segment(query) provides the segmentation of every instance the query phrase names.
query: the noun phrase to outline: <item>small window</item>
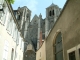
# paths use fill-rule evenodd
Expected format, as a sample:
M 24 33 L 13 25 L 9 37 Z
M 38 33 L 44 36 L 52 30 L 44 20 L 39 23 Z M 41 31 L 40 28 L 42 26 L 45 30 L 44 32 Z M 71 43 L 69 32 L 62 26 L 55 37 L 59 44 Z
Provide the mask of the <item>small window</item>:
M 14 49 L 12 48 L 11 56 L 11 60 L 13 60 L 14 54 Z
M 69 60 L 76 60 L 75 55 L 75 51 L 74 51 L 70 53 L 69 54 Z
M 18 15 L 17 19 L 20 20 L 20 15 Z
M 8 48 L 9 50 L 9 42 L 7 41 L 5 41 L 5 44 L 3 54 L 3 60 L 7 60 L 8 54 L 8 50 L 9 52 Z
M 51 16 L 51 10 L 49 13 L 49 16 Z
M 52 15 L 54 15 L 54 9 L 52 12 Z

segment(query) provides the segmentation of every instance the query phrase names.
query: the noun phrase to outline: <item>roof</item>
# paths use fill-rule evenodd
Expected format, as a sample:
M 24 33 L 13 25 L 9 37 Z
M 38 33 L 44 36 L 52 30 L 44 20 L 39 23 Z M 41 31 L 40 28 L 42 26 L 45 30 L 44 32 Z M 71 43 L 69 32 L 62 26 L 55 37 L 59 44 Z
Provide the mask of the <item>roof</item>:
M 52 3 L 49 7 L 55 6 L 56 5 Z
M 47 8 L 55 6 L 55 4 L 53 3 L 48 7 Z

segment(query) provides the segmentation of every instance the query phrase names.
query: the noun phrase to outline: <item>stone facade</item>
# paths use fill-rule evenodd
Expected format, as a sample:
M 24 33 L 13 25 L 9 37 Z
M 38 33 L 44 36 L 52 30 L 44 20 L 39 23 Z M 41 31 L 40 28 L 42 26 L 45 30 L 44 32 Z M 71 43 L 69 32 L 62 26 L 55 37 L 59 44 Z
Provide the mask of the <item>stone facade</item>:
M 61 9 L 56 5 L 52 3 L 49 7 L 46 8 L 46 17 L 47 18 L 43 19 L 41 14 L 40 13 L 39 18 L 36 14 L 31 21 L 30 23 L 30 20 L 31 12 L 26 6 L 22 7 L 19 7 L 18 10 L 14 10 L 14 13 L 18 23 L 20 27 L 21 33 L 22 31 L 22 36 L 23 36 L 25 41 L 24 46 L 24 60 L 26 59 L 30 60 L 28 59 L 34 59 L 35 60 L 34 57 L 36 57 L 35 50 L 36 51 L 40 48 L 44 40 L 48 35 L 50 31 L 57 19 L 60 13 Z M 30 50 L 29 50 L 26 48 L 30 46 L 30 44 L 31 44 L 35 51 L 34 51 L 32 51 L 34 50 L 30 47 L 32 49 Z M 35 56 L 33 57 L 32 58 L 28 56 L 29 55 L 31 55 L 32 54 Z M 33 53 L 27 53 L 30 51 L 34 52 Z M 42 39 L 43 41 L 41 41 Z M 27 55 L 27 58 L 26 56 Z
M 47 18 L 43 19 L 41 14 L 40 13 L 39 18 L 36 14 L 31 21 L 30 23 L 31 13 L 31 12 L 26 6 L 22 7 L 18 7 L 18 9 L 17 10 L 13 10 L 11 6 L 6 0 L 4 1 L 5 0 L 0 0 L 1 1 L 0 4 L 1 2 L 0 7 L 1 5 L 0 10 L 0 21 L 1 25 L 0 28 L 3 30 L 0 30 L 0 37 L 2 41 L 3 39 L 1 46 L 3 46 L 6 44 L 9 48 L 10 45 L 9 51 L 10 49 L 9 53 L 10 54 L 8 55 L 12 57 L 8 57 L 9 60 L 11 59 L 11 60 L 15 59 L 13 60 L 27 60 L 25 59 L 32 60 L 36 60 L 36 52 L 42 45 L 44 41 L 44 40 L 48 35 L 50 31 L 54 25 L 60 13 L 61 9 L 56 5 L 52 3 L 49 7 L 46 8 L 46 17 Z M 2 56 L 2 54 L 3 54 L 3 59 L 8 59 L 7 58 L 7 55 L 6 58 L 4 56 L 5 52 L 4 54 L 2 53 L 0 56 Z M 44 48 L 45 44 L 44 44 L 42 49 Z M 5 39 L 2 38 L 5 37 Z M 2 47 L 0 48 L 3 49 Z M 6 16 L 6 20 L 5 18 Z M 2 32 L 3 31 L 5 32 Z
M 36 60 L 46 60 L 46 46 L 45 48 L 46 43 L 45 45 L 46 42 L 44 40 L 44 42 L 40 48 L 36 51 Z
M 79 38 L 80 34 L 80 26 L 79 28 L 80 24 L 80 16 L 79 18 L 80 14 L 79 15 L 80 11 L 80 6 L 79 8 L 80 4 L 80 0 L 67 0 L 67 1 L 58 19 L 53 27 L 45 41 L 46 41 L 46 60 L 57 60 L 55 59 L 60 60 L 79 60 L 80 58 L 80 36 Z
M 43 19 L 41 14 L 40 13 L 39 18 L 36 14 L 31 21 L 28 29 L 30 29 L 28 34 L 30 34 L 29 37 L 31 41 L 32 41 L 36 51 L 37 50 L 41 47 L 39 47 L 40 39 L 40 32 L 42 32 L 42 40 L 44 40 L 47 36 L 49 33 L 51 29 L 55 23 L 61 11 L 61 9 L 56 5 L 52 3 L 49 7 L 46 8 L 46 17 L 47 18 Z
M 21 33 L 19 29 L 19 26 L 13 13 L 13 10 L 11 6 L 8 2 L 7 0 L 0 0 L 0 41 L 1 39 L 0 44 L 0 60 L 23 60 L 24 45 L 24 39 L 21 35 Z

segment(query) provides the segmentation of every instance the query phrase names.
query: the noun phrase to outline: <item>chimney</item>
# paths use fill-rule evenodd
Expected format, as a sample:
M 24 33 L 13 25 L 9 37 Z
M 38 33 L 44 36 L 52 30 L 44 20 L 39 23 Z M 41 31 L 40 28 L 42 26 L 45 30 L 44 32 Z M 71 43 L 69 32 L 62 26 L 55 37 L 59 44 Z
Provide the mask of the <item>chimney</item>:
M 40 37 L 39 41 L 40 39 L 39 43 L 39 47 L 41 47 L 42 43 L 42 31 L 40 31 Z

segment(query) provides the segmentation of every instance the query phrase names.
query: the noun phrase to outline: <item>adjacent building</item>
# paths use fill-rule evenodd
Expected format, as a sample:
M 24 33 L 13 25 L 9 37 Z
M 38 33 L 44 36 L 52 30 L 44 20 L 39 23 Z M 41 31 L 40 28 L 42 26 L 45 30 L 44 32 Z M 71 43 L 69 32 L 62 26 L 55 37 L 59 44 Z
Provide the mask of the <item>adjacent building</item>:
M 0 0 L 0 60 L 23 60 L 24 45 L 24 37 L 23 37 L 19 28 L 19 26 L 13 12 L 13 10 L 11 6 L 8 2 L 7 0 Z

